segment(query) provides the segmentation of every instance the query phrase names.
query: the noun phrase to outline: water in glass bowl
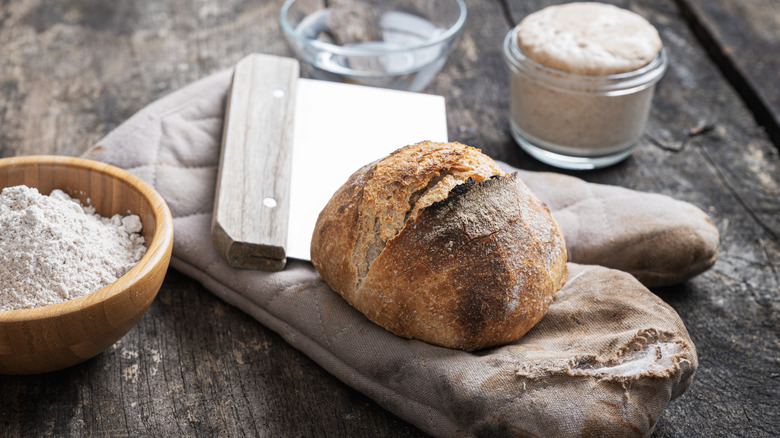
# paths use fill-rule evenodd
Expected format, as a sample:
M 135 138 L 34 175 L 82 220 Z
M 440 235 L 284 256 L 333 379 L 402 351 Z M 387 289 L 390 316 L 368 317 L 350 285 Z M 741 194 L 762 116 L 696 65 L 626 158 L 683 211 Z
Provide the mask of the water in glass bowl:
M 348 50 L 333 52 L 323 49 L 303 50 L 303 58 L 313 66 L 312 76 L 319 79 L 334 80 L 350 83 L 411 91 L 419 91 L 425 87 L 444 64 L 450 48 L 446 42 L 420 47 L 424 43 L 432 40 L 445 31 L 424 18 L 404 12 L 396 11 L 378 13 L 378 29 L 366 33 L 373 33 L 377 39 L 364 41 L 348 42 L 339 46 Z M 333 37 L 334 32 L 330 27 L 331 9 L 323 9 L 312 14 L 303 19 L 296 29 L 298 33 L 308 38 L 334 44 Z

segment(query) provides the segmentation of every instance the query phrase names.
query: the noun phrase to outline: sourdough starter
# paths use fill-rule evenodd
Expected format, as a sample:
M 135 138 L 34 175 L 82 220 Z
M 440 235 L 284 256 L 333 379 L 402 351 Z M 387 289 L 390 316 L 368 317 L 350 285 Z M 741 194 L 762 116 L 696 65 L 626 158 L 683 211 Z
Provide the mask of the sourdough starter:
M 650 23 L 635 13 L 609 5 L 597 3 L 571 3 L 545 8 L 528 16 L 508 34 L 505 40 L 505 55 L 510 68 L 510 105 L 512 133 L 522 148 L 540 160 L 565 168 L 592 168 L 612 164 L 628 156 L 643 132 L 650 109 L 655 86 L 666 68 L 666 59 L 658 32 Z
M 137 215 L 106 217 L 95 214 L 94 208 L 82 205 L 60 190 L 54 190 L 49 196 L 41 195 L 36 189 L 22 186 L 4 188 L 0 196 L 0 310 L 12 310 L 38 307 L 70 300 L 97 290 L 113 282 L 130 270 L 145 253 L 144 238 L 139 234 L 142 225 Z

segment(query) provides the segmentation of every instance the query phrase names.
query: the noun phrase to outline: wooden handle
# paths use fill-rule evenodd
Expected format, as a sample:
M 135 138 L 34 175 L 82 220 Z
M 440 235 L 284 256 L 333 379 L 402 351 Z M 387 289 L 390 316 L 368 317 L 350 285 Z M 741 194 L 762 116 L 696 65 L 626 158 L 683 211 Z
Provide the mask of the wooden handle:
M 252 54 L 237 62 L 226 107 L 220 163 L 217 182 L 211 231 L 212 239 L 218 250 L 232 267 L 269 270 L 281 270 L 285 267 L 288 222 L 293 131 L 296 85 L 299 74 L 299 66 L 297 60 L 267 55 Z

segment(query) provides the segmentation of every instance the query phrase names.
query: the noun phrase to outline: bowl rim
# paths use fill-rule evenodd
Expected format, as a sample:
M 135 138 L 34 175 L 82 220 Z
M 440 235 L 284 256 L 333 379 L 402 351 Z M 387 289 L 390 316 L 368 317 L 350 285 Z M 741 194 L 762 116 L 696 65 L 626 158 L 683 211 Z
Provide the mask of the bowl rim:
M 24 156 L 0 158 L 0 168 L 12 165 L 23 166 L 42 164 L 57 164 L 88 169 L 119 180 L 136 190 L 149 204 L 155 220 L 155 231 L 144 255 L 130 270 L 113 282 L 99 289 L 73 299 L 48 305 L 24 309 L 0 310 L 0 323 L 19 322 L 48 319 L 79 311 L 113 297 L 127 289 L 149 273 L 153 268 L 166 259 L 172 247 L 173 235 L 173 219 L 169 208 L 163 197 L 145 181 L 118 167 L 105 163 L 85 158 L 53 155 L 30 155 Z
M 454 0 L 459 9 L 459 14 L 457 20 L 443 32 L 432 39 L 428 40 L 423 43 L 393 48 L 385 48 L 379 51 L 375 48 L 368 49 L 356 47 L 345 47 L 301 36 L 291 25 L 287 19 L 288 12 L 290 8 L 297 0 L 286 0 L 281 9 L 279 15 L 279 19 L 280 25 L 285 35 L 307 45 L 329 52 L 339 55 L 348 56 L 375 56 L 409 52 L 409 51 L 423 49 L 434 46 L 455 37 L 463 29 L 468 13 L 467 5 L 464 0 Z

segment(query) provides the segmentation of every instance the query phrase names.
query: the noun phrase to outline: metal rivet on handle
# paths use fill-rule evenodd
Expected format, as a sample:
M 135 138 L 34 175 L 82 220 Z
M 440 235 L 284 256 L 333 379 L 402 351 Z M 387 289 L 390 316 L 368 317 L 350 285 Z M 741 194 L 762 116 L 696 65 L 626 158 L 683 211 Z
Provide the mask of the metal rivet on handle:
M 272 96 L 276 98 L 283 98 L 285 95 L 286 94 L 284 90 L 280 89 L 276 89 L 272 91 Z
M 274 198 L 268 197 L 263 199 L 263 205 L 269 208 L 273 208 L 277 206 L 277 202 Z

